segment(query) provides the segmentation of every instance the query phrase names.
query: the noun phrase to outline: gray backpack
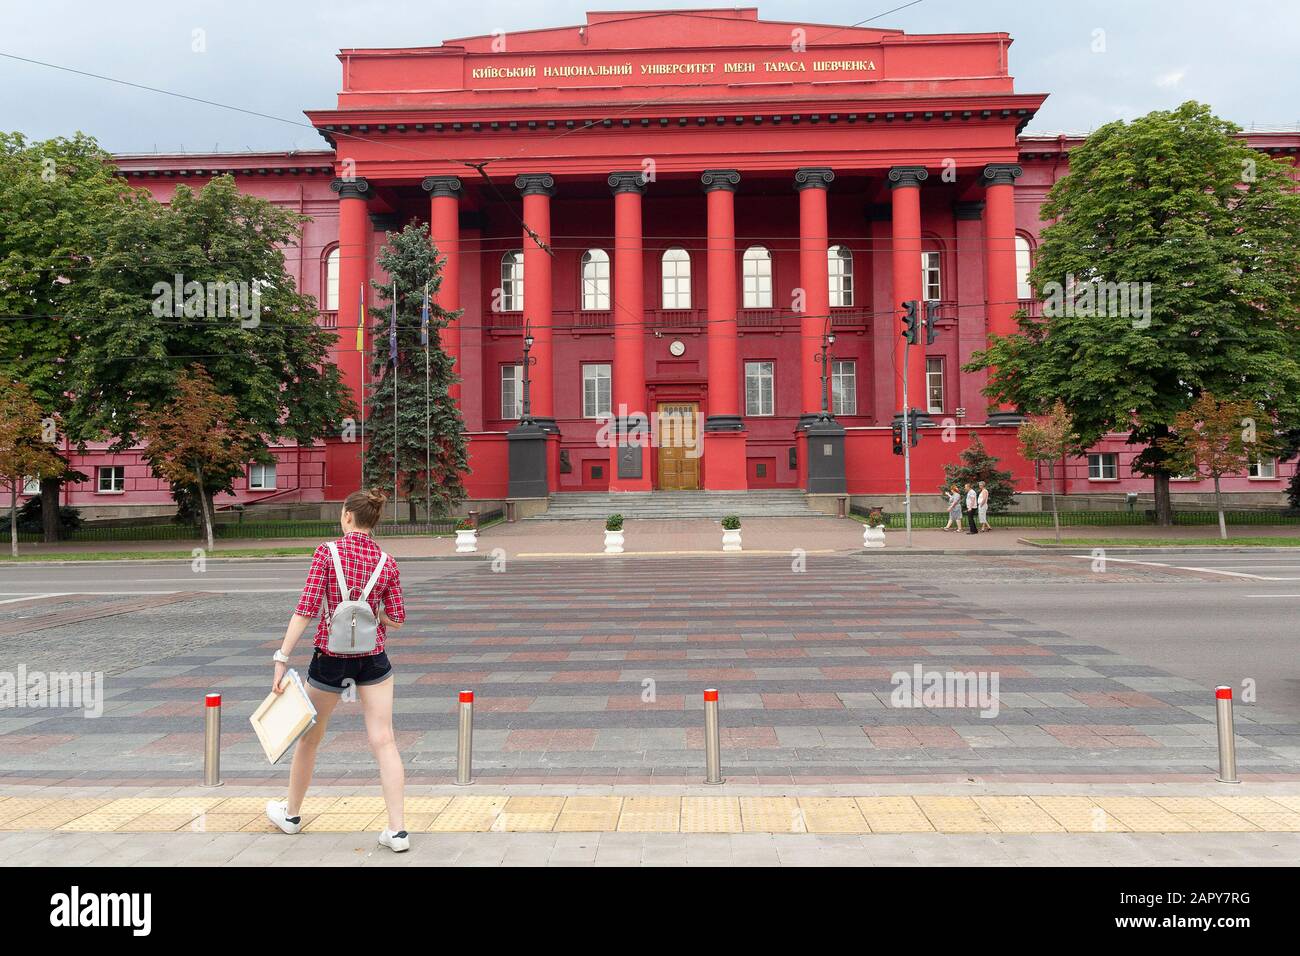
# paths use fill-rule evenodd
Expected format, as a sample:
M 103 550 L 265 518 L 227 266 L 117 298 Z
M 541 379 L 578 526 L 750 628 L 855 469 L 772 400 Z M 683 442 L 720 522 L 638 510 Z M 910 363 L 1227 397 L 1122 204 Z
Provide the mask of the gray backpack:
M 378 563 L 357 600 L 350 599 L 351 590 L 348 586 L 335 542 L 328 542 L 327 546 L 332 557 L 335 576 L 343 599 L 331 616 L 327 641 L 327 651 L 336 654 L 366 654 L 374 651 L 377 644 L 377 619 L 367 599 L 379 580 L 388 558 L 382 551 Z

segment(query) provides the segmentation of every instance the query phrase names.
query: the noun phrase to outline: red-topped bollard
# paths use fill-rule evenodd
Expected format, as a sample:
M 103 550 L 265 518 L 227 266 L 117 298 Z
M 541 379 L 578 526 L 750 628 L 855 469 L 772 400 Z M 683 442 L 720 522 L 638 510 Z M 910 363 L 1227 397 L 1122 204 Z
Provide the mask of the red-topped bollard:
M 720 750 L 720 730 L 718 708 L 718 691 L 711 688 L 704 690 L 705 734 L 706 768 L 706 784 L 721 785 L 724 781 L 721 775 Z
M 204 786 L 216 787 L 221 785 L 220 774 L 221 695 L 218 693 L 210 693 L 205 696 L 205 741 L 204 764 Z
M 1235 738 L 1232 693 L 1231 686 L 1221 685 L 1216 688 L 1216 716 L 1219 756 L 1219 774 L 1216 780 L 1221 783 L 1236 784 L 1240 782 L 1237 777 L 1235 754 Z
M 459 694 L 459 715 L 456 784 L 463 786 L 471 784 L 472 764 L 473 702 L 474 696 L 473 690 L 462 690 Z

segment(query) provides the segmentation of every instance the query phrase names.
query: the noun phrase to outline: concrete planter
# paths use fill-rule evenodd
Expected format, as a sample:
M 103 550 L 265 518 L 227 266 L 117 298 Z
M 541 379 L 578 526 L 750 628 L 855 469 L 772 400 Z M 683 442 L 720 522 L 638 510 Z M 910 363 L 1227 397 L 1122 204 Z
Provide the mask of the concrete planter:
M 477 531 L 473 529 L 456 530 L 456 553 L 475 553 L 477 550 Z
M 886 546 L 885 537 L 885 531 L 883 526 L 879 527 L 864 526 L 863 539 L 863 544 L 864 548 L 883 548 Z
M 723 548 L 724 552 L 738 552 L 742 550 L 741 533 L 740 529 L 724 530 L 722 536 Z
M 604 553 L 609 554 L 620 554 L 624 552 L 624 531 L 617 531 L 605 530 L 605 542 Z

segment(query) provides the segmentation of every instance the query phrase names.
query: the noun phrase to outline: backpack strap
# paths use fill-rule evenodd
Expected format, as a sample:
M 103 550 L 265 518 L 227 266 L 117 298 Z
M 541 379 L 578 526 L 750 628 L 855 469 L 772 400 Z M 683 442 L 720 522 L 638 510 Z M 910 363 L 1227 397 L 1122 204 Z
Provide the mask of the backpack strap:
M 372 591 L 377 584 L 388 559 L 388 555 L 381 551 L 380 559 L 365 586 L 359 600 L 363 601 L 367 601 Z
M 325 543 L 331 555 L 336 579 L 340 590 L 343 602 L 351 600 L 349 595 L 351 590 L 348 586 L 343 570 L 338 550 L 333 541 Z

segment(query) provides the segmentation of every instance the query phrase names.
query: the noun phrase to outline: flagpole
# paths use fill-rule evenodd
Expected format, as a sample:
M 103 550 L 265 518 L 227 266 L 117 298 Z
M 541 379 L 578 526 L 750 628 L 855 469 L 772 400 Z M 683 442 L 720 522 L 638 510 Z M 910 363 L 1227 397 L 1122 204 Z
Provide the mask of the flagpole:
M 426 407 L 425 411 L 426 435 L 426 517 L 431 525 L 432 516 L 431 489 L 430 419 L 430 366 L 429 343 L 429 323 L 430 319 L 428 283 L 426 282 L 423 313 L 422 318 L 422 342 L 424 349 L 426 379 L 425 384 Z

